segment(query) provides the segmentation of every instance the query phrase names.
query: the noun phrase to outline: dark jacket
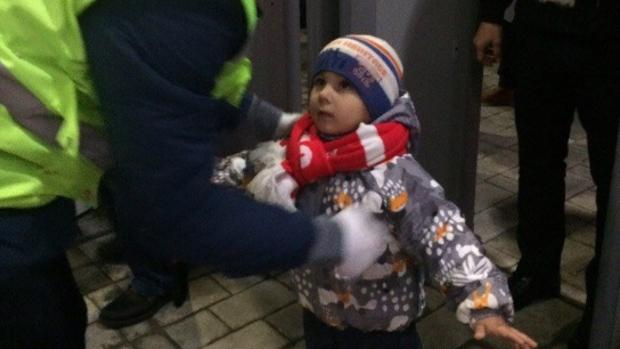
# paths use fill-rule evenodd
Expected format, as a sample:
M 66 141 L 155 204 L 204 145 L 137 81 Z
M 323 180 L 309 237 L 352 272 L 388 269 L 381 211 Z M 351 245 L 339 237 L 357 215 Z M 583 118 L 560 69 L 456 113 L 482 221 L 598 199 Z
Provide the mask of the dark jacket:
M 85 12 L 80 21 L 93 79 L 105 114 L 105 122 L 116 164 L 116 191 L 118 222 L 127 235 L 126 241 L 133 251 L 140 251 L 168 260 L 176 258 L 192 264 L 208 264 L 231 274 L 244 275 L 297 266 L 306 260 L 318 237 L 313 222 L 301 213 L 291 214 L 274 206 L 256 203 L 240 192 L 210 183 L 216 150 L 222 148 L 216 140 L 222 133 L 241 127 L 242 112 L 223 101 L 211 98 L 210 93 L 223 64 L 240 52 L 247 38 L 244 12 L 240 2 L 225 0 L 210 1 L 190 0 L 143 0 L 129 1 L 111 0 L 97 2 Z
M 620 0 L 575 0 L 574 6 L 559 5 L 555 2 L 535 0 L 517 0 L 515 8 L 515 17 L 514 22 L 517 28 L 532 30 L 542 30 L 552 33 L 574 35 L 586 39 L 620 39 Z M 496 23 L 501 23 L 504 12 L 512 0 L 481 0 L 481 21 Z

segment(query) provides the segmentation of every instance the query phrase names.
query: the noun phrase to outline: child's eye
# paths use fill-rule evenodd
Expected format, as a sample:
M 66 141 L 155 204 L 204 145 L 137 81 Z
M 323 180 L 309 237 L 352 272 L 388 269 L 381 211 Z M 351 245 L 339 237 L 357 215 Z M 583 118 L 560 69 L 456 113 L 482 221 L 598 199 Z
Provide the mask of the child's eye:
M 348 89 L 352 88 L 351 84 L 347 80 L 344 80 L 340 81 L 339 85 L 341 89 Z
M 313 82 L 313 85 L 317 86 L 321 86 L 325 85 L 326 82 L 324 78 L 319 76 L 315 78 Z

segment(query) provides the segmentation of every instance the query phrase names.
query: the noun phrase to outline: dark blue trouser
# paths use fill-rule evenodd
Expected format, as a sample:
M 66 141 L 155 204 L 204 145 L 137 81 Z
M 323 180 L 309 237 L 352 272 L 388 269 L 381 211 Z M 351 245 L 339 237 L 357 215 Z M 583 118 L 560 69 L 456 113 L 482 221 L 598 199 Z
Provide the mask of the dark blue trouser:
M 129 266 L 134 277 L 131 283 L 132 288 L 142 295 L 151 296 L 162 295 L 170 292 L 177 287 L 178 282 L 185 282 L 182 280 L 178 280 L 170 265 L 166 265 L 162 263 L 149 261 L 142 259 L 138 261 L 129 262 Z
M 408 328 L 403 331 L 390 332 L 380 331 L 366 332 L 352 328 L 348 328 L 344 330 L 339 330 L 324 323 L 309 311 L 304 310 L 303 315 L 303 319 L 306 347 L 308 349 L 397 349 L 422 349 L 422 344 L 414 324 L 411 324 Z
M 596 241 L 595 256 L 587 270 L 588 309 L 591 309 L 604 229 L 620 114 L 620 77 L 620 42 L 616 40 L 587 40 L 565 35 L 539 32 L 517 27 L 515 68 L 517 83 L 515 93 L 515 112 L 517 132 L 519 141 L 519 197 L 518 201 L 519 219 L 517 238 L 522 257 L 517 271 L 535 276 L 541 282 L 558 282 L 562 249 L 566 233 L 564 213 L 566 160 L 568 152 L 568 142 L 575 111 L 587 134 L 590 169 L 596 187 Z
M 132 288 L 137 291 L 142 295 L 151 296 L 161 295 L 170 292 L 177 287 L 179 281 L 184 282 L 186 280 L 179 280 L 175 272 L 172 262 L 161 259 L 163 258 L 151 257 L 142 253 L 140 249 L 133 248 L 131 245 L 131 240 L 118 223 L 116 213 L 118 190 L 116 183 L 116 173 L 114 169 L 109 169 L 104 175 L 101 180 L 99 196 L 102 206 L 106 207 L 106 212 L 112 223 L 114 229 L 117 233 L 117 238 L 123 248 L 124 257 L 133 275 L 133 279 L 131 283 Z
M 515 89 L 514 64 L 514 54 L 515 56 L 514 47 L 515 43 L 514 30 L 514 25 L 510 22 L 504 20 L 502 23 L 502 41 L 501 45 L 502 55 L 498 70 L 497 72 L 499 76 L 498 86 L 507 89 Z
M 58 199 L 40 208 L 26 209 L 0 209 L 0 348 L 6 349 L 39 348 L 63 349 L 84 348 L 84 334 L 86 323 L 86 310 L 85 305 L 74 279 L 64 251 L 75 235 L 77 228 L 74 221 L 74 203 L 67 199 Z

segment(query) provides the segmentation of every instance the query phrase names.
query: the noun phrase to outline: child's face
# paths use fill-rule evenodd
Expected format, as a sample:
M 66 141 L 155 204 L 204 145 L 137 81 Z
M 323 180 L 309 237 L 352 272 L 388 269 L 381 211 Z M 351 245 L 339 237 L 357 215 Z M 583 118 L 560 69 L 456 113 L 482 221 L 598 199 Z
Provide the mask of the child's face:
M 315 78 L 313 82 L 309 100 L 309 111 L 313 121 L 319 131 L 322 133 L 330 135 L 340 135 L 353 131 L 363 122 L 368 122 L 371 120 L 369 114 L 365 105 L 355 89 L 347 80 L 338 74 L 326 71 L 318 74 Z

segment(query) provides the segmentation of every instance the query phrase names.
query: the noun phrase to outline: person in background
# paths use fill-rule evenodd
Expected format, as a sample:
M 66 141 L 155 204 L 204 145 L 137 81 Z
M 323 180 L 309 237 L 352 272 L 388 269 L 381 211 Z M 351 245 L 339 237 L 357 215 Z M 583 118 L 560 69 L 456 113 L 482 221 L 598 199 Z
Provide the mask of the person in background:
M 481 99 L 482 103 L 493 106 L 512 106 L 514 102 L 514 88 L 515 84 L 513 71 L 514 67 L 513 59 L 514 53 L 514 31 L 512 21 L 514 17 L 514 4 L 514 0 L 506 11 L 504 17 L 501 22 L 502 31 L 501 40 L 501 59 L 499 59 L 499 66 L 497 72 L 499 78 L 498 83 L 496 88 L 483 95 Z M 493 61 L 485 62 L 488 65 L 496 62 L 495 56 Z
M 519 174 L 517 239 L 521 256 L 517 269 L 509 281 L 517 310 L 539 300 L 558 296 L 560 292 L 560 260 L 566 234 L 564 209 L 566 162 L 570 130 L 576 112 L 587 135 L 590 169 L 596 189 L 596 239 L 595 254 L 586 271 L 587 302 L 582 319 L 569 344 L 569 348 L 587 348 L 593 311 L 599 262 L 607 211 L 611 177 L 615 155 L 620 109 L 617 101 L 620 96 L 620 32 L 620 2 L 613 0 L 582 1 L 574 0 L 517 0 L 515 7 L 514 75 L 516 82 L 514 106 L 519 149 Z M 485 62 L 501 55 L 499 43 L 502 29 L 498 24 L 510 0 L 481 0 L 482 21 L 474 38 L 478 59 Z
M 513 315 L 513 304 L 505 277 L 484 254 L 480 242 L 466 226 L 457 206 L 444 198 L 443 189 L 419 164 L 412 155 L 419 130 L 419 123 L 408 93 L 402 90 L 403 67 L 395 50 L 386 41 L 370 35 L 348 35 L 328 43 L 319 54 L 313 74 L 308 110 L 295 125 L 285 144 L 285 160 L 259 171 L 247 188 L 258 199 L 315 216 L 335 216 L 352 207 L 365 207 L 390 226 L 391 235 L 383 244 L 381 256 L 357 278 L 347 278 L 337 266 L 304 266 L 293 271 L 292 277 L 303 311 L 306 348 L 422 348 L 414 321 L 422 314 L 425 305 L 424 284 L 428 274 L 456 307 L 458 319 L 472 327 L 476 339 L 497 336 L 522 349 L 537 347 L 532 339 L 509 325 Z

